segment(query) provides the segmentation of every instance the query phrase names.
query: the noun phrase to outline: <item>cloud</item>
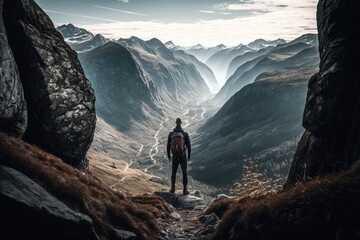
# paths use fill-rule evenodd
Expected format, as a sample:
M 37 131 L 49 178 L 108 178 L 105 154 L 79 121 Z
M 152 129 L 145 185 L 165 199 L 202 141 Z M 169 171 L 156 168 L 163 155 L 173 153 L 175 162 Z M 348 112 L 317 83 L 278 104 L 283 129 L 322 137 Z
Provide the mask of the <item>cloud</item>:
M 136 36 L 146 40 L 155 37 L 163 41 L 173 40 L 178 44 L 184 46 L 194 45 L 199 43 L 205 46 L 214 46 L 222 43 L 228 46 L 235 46 L 241 43 L 248 43 L 258 38 L 262 38 L 270 40 L 281 38 L 288 40 L 294 39 L 302 34 L 309 33 L 316 33 L 316 7 L 310 11 L 308 9 L 303 11 L 299 10 L 282 12 L 276 11 L 258 15 L 252 15 L 248 17 L 241 17 L 230 19 L 205 20 L 189 23 L 169 23 L 150 21 L 136 21 L 120 23 L 107 23 L 87 25 L 82 25 L 82 27 L 96 33 L 102 33 L 106 30 L 106 37 L 114 39 L 125 38 Z
M 201 10 L 199 10 L 199 12 L 204 13 L 214 14 L 215 12 L 215 11 Z
M 218 12 L 207 10 L 199 10 L 200 13 L 214 14 L 223 15 L 230 15 L 233 13 L 227 12 Z
M 44 10 L 45 12 L 50 13 L 65 15 L 67 16 L 71 16 L 83 18 L 97 20 L 108 22 L 116 23 L 120 23 L 120 22 L 115 20 L 103 18 L 96 17 L 84 15 L 74 14 L 64 12 L 56 11 L 45 9 Z
M 128 3 L 129 3 L 129 0 L 118 0 L 119 2 Z
M 230 3 L 216 4 L 214 7 L 218 9 L 224 10 L 237 11 L 259 11 L 263 12 L 282 11 L 282 9 L 287 8 L 300 8 L 304 7 L 309 8 L 313 8 L 314 5 L 316 5 L 316 1 L 312 0 L 299 1 L 289 0 L 250 0 L 250 1 L 235 3 Z
M 119 9 L 111 8 L 98 5 L 90 5 L 94 7 L 103 9 L 113 11 L 124 13 L 133 15 L 142 16 L 148 16 L 148 15 L 140 13 L 133 12 L 121 10 Z

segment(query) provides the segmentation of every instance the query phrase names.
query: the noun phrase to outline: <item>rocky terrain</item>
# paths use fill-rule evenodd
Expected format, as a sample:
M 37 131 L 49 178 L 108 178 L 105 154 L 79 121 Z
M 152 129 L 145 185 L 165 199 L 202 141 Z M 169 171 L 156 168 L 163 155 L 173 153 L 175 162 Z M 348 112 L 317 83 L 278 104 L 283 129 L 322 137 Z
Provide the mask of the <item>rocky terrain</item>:
M 303 125 L 306 130 L 299 144 L 288 178 L 288 185 L 292 185 L 301 180 L 306 180 L 324 173 L 335 172 L 350 166 L 359 159 L 358 135 L 359 129 L 358 120 L 359 104 L 359 88 L 358 84 L 359 76 L 355 63 L 359 52 L 359 44 L 356 37 L 360 30 L 352 24 L 360 18 L 347 12 L 350 10 L 355 11 L 359 9 L 359 3 L 353 3 L 337 0 L 330 3 L 319 1 L 317 17 L 319 34 L 320 70 L 310 79 L 307 99 L 303 119 Z M 344 20 L 338 21 L 331 17 L 333 15 Z
M 66 161 L 75 166 L 86 166 L 85 155 L 92 141 L 95 127 L 96 116 L 94 103 L 96 98 L 89 82 L 85 76 L 76 54 L 65 42 L 63 38 L 56 30 L 49 17 L 31 0 L 17 0 L 15 1 L 4 1 L 3 12 L 3 19 L 5 28 L 1 26 L 2 34 L 2 41 L 5 47 L 1 50 L 8 59 L 0 64 L 8 64 L 9 68 L 4 68 L 8 73 L 1 75 L 1 84 L 6 84 L 2 90 L 4 94 L 1 109 L 8 108 L 0 118 L 4 120 L 4 126 L 9 125 L 9 130 L 20 137 L 24 132 L 24 139 L 41 147 L 61 157 Z M 9 44 L 5 45 L 5 33 Z M 11 127 L 8 122 L 13 122 Z M 26 101 L 25 106 L 24 97 Z

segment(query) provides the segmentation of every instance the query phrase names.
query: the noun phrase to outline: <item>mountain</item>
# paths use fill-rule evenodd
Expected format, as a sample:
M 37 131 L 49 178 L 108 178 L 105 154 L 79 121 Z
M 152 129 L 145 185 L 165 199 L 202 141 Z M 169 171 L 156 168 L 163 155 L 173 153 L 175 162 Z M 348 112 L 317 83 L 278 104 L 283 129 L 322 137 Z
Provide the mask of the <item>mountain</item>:
M 272 71 L 289 68 L 296 68 L 315 65 L 319 64 L 319 58 L 317 48 L 316 34 L 306 34 L 288 43 L 277 45 L 279 46 L 262 49 L 256 52 L 251 52 L 235 58 L 233 64 L 235 60 L 239 63 L 249 60 L 241 65 L 227 81 L 220 91 L 215 95 L 214 101 L 221 103 L 225 102 L 235 93 L 248 84 L 254 82 L 257 76 L 264 72 Z
M 229 240 L 240 239 L 250 240 L 267 239 L 355 239 L 359 238 L 360 227 L 357 219 L 360 212 L 358 205 L 360 197 L 359 187 L 360 183 L 359 144 L 359 94 L 360 90 L 357 60 L 360 53 L 358 38 L 360 31 L 353 23 L 359 21 L 360 2 L 350 2 L 345 0 L 333 1 L 319 0 L 317 10 L 317 25 L 319 33 L 319 39 L 320 67 L 317 73 L 310 78 L 303 120 L 303 125 L 306 129 L 300 142 L 290 170 L 286 190 L 270 194 L 231 200 L 227 199 L 215 203 L 213 208 L 209 207 L 207 214 L 212 212 L 219 213 L 221 220 L 211 239 L 225 239 Z
M 96 34 L 95 36 L 90 32 L 82 28 L 75 27 L 73 24 L 63 24 L 65 25 L 58 26 L 57 29 L 63 36 L 65 40 L 71 47 L 73 49 L 78 52 L 88 51 L 102 45 L 108 41 L 107 39 L 100 34 Z
M 119 39 L 117 42 L 127 48 L 132 54 L 135 60 L 142 70 L 144 74 L 144 76 L 152 80 L 159 90 L 162 96 L 165 96 L 174 102 L 183 101 L 187 101 L 191 99 L 196 99 L 209 93 L 209 89 L 201 75 L 193 64 L 185 62 L 181 59 L 175 57 L 172 51 L 167 48 L 160 40 L 154 38 L 148 41 L 144 41 L 136 37 L 132 37 L 128 39 Z
M 303 130 L 301 123 L 301 116 L 304 108 L 298 107 L 303 105 L 306 95 L 308 77 L 316 71 L 318 67 L 306 67 L 291 70 L 287 69 L 265 74 L 260 77 L 253 83 L 248 85 L 238 92 L 225 103 L 223 107 L 198 130 L 197 137 L 194 141 L 194 160 L 189 174 L 196 179 L 220 187 L 227 186 L 241 180 L 245 172 L 243 163 L 246 158 L 251 157 L 260 161 L 260 171 L 268 178 L 279 177 L 283 179 L 286 177 L 295 148 L 298 139 Z
M 256 51 L 245 52 L 247 53 L 240 55 L 236 57 L 231 61 L 227 70 L 226 77 L 227 81 L 235 72 L 239 67 L 246 63 L 270 52 L 273 48 L 272 46 L 264 48 Z
M 195 104 L 210 93 L 209 88 L 193 64 L 201 65 L 195 58 L 187 54 L 178 53 L 165 47 L 163 43 L 156 39 L 145 41 L 135 37 L 127 39 L 121 39 L 116 42 L 109 42 L 95 49 L 79 54 L 80 61 L 86 75 L 91 81 L 95 91 L 97 112 L 102 121 L 112 126 L 119 134 L 116 141 L 111 141 L 107 138 L 103 138 L 107 129 L 97 127 L 94 143 L 92 148 L 100 153 L 116 159 L 120 158 L 128 162 L 133 167 L 147 171 L 151 167 L 151 173 L 165 177 L 167 173 L 168 161 L 162 155 L 164 149 L 157 146 L 166 138 L 167 131 L 173 127 L 170 120 L 176 116 L 183 116 L 185 122 L 187 118 L 186 114 L 194 114 L 187 105 L 191 103 L 200 111 L 204 111 Z M 184 60 L 174 55 L 178 55 L 186 59 L 190 59 L 195 64 Z M 203 71 L 207 71 L 211 77 L 211 71 L 203 65 Z M 106 131 L 101 134 L 97 131 Z
M 206 63 L 213 71 L 217 79 L 220 84 L 224 83 L 226 80 L 226 76 L 227 70 L 231 61 L 236 57 L 240 55 L 242 55 L 248 52 L 255 51 L 247 46 L 241 44 L 237 46 L 232 48 L 229 48 L 218 51 L 211 56 L 206 62 Z
M 226 49 L 226 46 L 222 44 L 218 45 L 214 47 L 206 48 L 199 44 L 191 47 L 183 48 L 183 50 L 190 54 L 194 56 L 200 61 L 204 63 L 214 54 L 224 49 Z
M 192 64 L 194 65 L 206 83 L 210 90 L 215 91 L 219 88 L 219 85 L 212 71 L 208 66 L 201 62 L 195 57 L 189 54 L 182 50 L 173 50 L 174 57 L 182 60 L 187 63 Z
M 280 44 L 284 44 L 287 42 L 283 39 L 278 39 L 271 41 L 265 40 L 260 38 L 248 44 L 247 46 L 255 50 L 258 50 L 269 47 L 274 47 Z
M 80 54 L 80 60 L 83 68 L 86 75 L 91 81 L 96 94 L 97 102 L 96 100 L 97 113 L 108 122 L 114 125 L 120 130 L 125 132 L 132 128 L 131 121 L 141 122 L 145 122 L 149 119 L 147 115 L 148 111 L 155 113 L 161 111 L 157 108 L 156 103 L 158 96 L 153 82 L 147 80 L 139 67 L 128 50 L 119 44 L 114 42 L 109 42 L 104 45 L 88 52 Z

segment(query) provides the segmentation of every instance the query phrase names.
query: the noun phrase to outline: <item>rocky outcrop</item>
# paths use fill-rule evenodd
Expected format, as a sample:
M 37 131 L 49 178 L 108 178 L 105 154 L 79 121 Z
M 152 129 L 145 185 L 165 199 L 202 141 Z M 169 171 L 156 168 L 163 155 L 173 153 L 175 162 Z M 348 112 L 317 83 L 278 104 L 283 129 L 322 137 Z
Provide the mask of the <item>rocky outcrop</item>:
M 61 240 L 70 239 L 98 239 L 93 229 L 92 220 L 87 216 L 74 211 L 51 195 L 39 185 L 21 173 L 11 168 L 0 165 L 0 207 L 1 215 L 2 229 L 1 235 L 6 238 L 7 235 L 11 239 L 57 239 Z
M 300 180 L 307 180 L 313 177 L 326 173 L 338 171 L 351 165 L 360 159 L 360 83 L 360 77 L 357 64 L 360 52 L 360 46 L 358 38 L 360 30 L 355 23 L 360 22 L 360 17 L 357 13 L 360 9 L 360 2 L 356 1 L 334 0 L 329 1 L 319 0 L 317 15 L 319 38 L 319 49 L 321 61 L 319 72 L 313 76 L 309 82 L 307 100 L 303 118 L 303 126 L 307 129 L 300 142 L 287 181 L 287 186 L 293 185 Z
M 18 66 L 27 104 L 29 121 L 27 130 L 24 136 L 25 140 L 38 145 L 57 155 L 67 162 L 78 167 L 84 163 L 85 156 L 93 137 L 96 119 L 94 104 L 95 100 L 94 93 L 89 81 L 85 77 L 81 66 L 77 58 L 77 54 L 68 46 L 49 18 L 39 6 L 32 0 L 4 1 L 4 21 L 10 45 L 13 52 Z
M 27 126 L 27 120 L 26 103 L 24 97 L 22 85 L 19 76 L 18 70 L 10 47 L 9 47 L 5 29 L 1 15 L 2 15 L 3 0 L 0 0 L 0 131 L 11 134 L 17 137 L 21 137 L 24 133 Z
M 205 206 L 206 204 L 203 199 L 194 195 L 194 193 L 190 193 L 189 195 L 183 195 L 178 192 L 174 193 L 172 193 L 165 191 L 156 191 L 158 192 L 154 192 L 154 194 L 161 197 L 168 203 L 174 207 L 178 209 L 182 209 L 191 210 L 199 206 Z

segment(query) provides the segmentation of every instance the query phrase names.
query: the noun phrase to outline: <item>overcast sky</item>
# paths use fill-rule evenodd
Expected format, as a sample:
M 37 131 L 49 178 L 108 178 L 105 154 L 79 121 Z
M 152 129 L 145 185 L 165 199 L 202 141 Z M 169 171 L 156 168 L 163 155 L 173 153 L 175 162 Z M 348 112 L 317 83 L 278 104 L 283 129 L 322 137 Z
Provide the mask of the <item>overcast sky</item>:
M 184 46 L 194 45 L 198 43 L 207 46 L 214 46 L 222 43 L 228 46 L 234 46 L 240 43 L 246 44 L 258 38 L 264 38 L 270 40 L 281 38 L 291 40 L 305 33 L 316 33 L 316 0 L 231 0 L 227 1 L 211 0 L 35 0 L 47 13 L 56 25 L 71 23 L 77 26 L 85 28 L 94 33 L 100 33 L 109 38 L 115 39 L 136 36 L 146 40 L 155 37 L 165 42 L 171 40 L 176 44 Z

